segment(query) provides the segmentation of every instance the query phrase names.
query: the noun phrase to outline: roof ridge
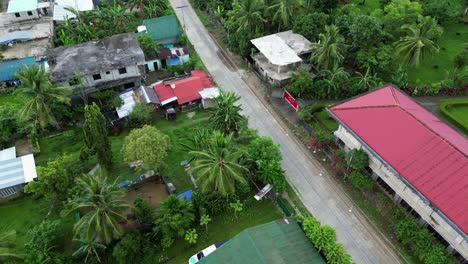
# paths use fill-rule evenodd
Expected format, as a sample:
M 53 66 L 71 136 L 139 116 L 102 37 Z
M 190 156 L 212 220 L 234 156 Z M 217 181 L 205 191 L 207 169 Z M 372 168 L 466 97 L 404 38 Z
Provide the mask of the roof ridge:
M 400 102 L 395 93 L 396 91 L 394 87 L 392 86 L 390 86 L 390 89 L 392 96 L 396 102 L 397 105 L 400 106 Z
M 351 107 L 346 107 L 334 109 L 334 111 L 341 110 L 345 110 L 360 109 L 377 108 L 386 108 L 397 107 L 400 105 L 366 105 L 368 106 Z
M 456 146 L 451 142 L 449 141 L 443 136 L 438 132 L 433 129 L 414 115 L 411 111 L 409 111 L 400 105 L 397 105 L 398 107 L 410 116 L 415 120 L 433 133 L 444 142 L 445 142 L 449 145 L 454 149 L 459 152 L 466 157 L 468 157 L 468 155 L 463 151 Z M 433 114 L 431 113 L 434 117 L 436 117 L 438 121 L 446 125 L 445 123 L 438 118 Z M 416 105 L 420 106 L 421 107 L 420 105 L 416 103 Z M 452 129 L 451 127 L 448 128 Z M 414 99 L 413 102 L 415 102 Z M 425 110 L 427 111 L 428 110 L 424 109 Z

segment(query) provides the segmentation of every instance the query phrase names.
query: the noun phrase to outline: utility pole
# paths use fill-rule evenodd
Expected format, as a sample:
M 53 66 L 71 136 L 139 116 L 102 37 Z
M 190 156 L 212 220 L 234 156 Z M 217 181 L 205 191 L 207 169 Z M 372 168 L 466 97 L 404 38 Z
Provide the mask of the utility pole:
M 188 7 L 188 5 L 184 5 L 176 7 L 176 9 L 180 9 L 182 10 L 183 20 L 183 28 L 185 34 L 186 32 L 186 26 L 185 21 L 184 8 Z

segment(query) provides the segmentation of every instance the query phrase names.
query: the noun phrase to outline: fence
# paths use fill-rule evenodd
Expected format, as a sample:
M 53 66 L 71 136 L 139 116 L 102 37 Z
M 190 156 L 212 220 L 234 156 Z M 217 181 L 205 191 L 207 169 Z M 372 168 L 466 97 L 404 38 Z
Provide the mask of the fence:
M 292 210 L 291 206 L 288 202 L 288 201 L 283 199 L 282 197 L 278 196 L 276 200 L 276 201 L 278 205 L 282 210 L 287 217 L 291 216 L 292 214 Z

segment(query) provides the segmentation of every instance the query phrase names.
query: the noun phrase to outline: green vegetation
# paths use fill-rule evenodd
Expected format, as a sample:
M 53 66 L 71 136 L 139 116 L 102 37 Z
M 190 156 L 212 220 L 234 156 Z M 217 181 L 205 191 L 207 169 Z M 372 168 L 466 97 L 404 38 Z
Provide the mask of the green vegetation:
M 247 228 L 277 220 L 283 216 L 280 212 L 270 200 L 260 201 L 259 202 L 253 199 L 253 197 L 249 197 L 244 203 L 244 207 L 242 212 L 238 214 L 238 218 L 235 218 L 233 213 L 229 210 L 221 214 L 211 217 L 212 221 L 208 225 L 209 232 L 204 231 L 205 228 L 200 227 L 198 231 L 198 239 L 197 244 L 191 245 L 182 239 L 176 240 L 173 247 L 169 248 L 164 254 L 168 259 L 167 263 L 171 263 L 175 264 L 184 263 L 193 255 L 199 251 L 213 244 L 222 240 L 228 240 Z
M 454 98 L 452 99 L 447 99 L 443 100 L 441 104 L 439 105 L 438 110 L 442 115 L 446 119 L 463 133 L 468 136 L 468 98 Z

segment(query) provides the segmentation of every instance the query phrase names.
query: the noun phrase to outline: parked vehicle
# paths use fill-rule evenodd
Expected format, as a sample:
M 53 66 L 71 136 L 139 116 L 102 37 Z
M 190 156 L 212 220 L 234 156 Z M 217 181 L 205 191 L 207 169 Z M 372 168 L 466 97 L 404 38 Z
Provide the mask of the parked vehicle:
M 204 249 L 191 257 L 188 261 L 189 264 L 193 264 L 197 263 L 202 259 L 210 254 L 220 247 L 226 242 L 228 241 L 224 240 L 219 242 L 218 242 Z

